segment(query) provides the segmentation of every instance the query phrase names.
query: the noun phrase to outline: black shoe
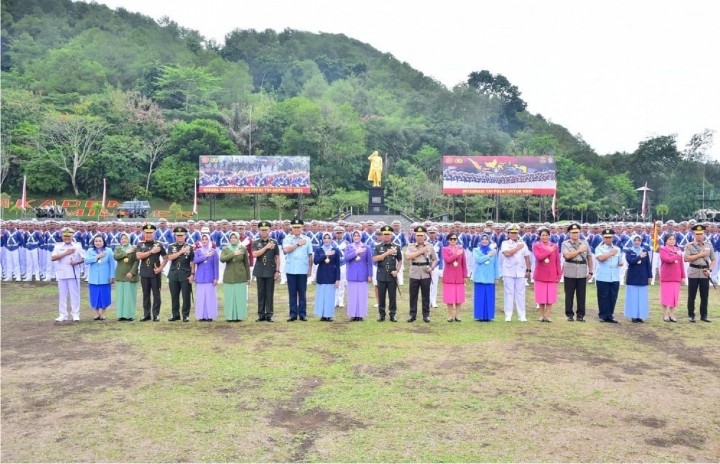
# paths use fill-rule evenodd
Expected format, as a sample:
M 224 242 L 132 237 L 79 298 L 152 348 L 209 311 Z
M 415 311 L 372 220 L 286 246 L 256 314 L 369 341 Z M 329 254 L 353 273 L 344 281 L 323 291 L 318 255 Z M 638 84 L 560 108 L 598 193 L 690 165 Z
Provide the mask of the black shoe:
M 568 316 L 567 321 L 572 322 L 574 321 L 574 318 L 573 317 L 569 317 Z
M 154 322 L 158 322 L 159 320 L 159 316 L 154 316 L 153 320 Z
M 694 323 L 696 322 L 695 317 L 690 317 L 689 320 L 690 323 Z
M 414 317 L 409 317 L 411 318 L 407 319 L 407 322 L 410 323 L 414 322 L 417 319 Z
M 307 318 L 305 317 L 300 317 L 299 320 L 302 321 L 307 321 Z
M 119 318 L 116 320 L 121 321 L 126 321 L 127 319 L 123 317 L 124 318 Z
M 578 317 L 575 319 L 579 322 L 585 322 L 585 321 L 584 317 Z
M 430 323 L 430 318 L 428 317 L 424 317 L 423 320 L 423 322 L 428 323 Z
M 398 322 L 396 318 L 393 316 L 391 316 L 389 320 L 391 321 L 389 322 Z
M 618 323 L 618 321 L 611 318 L 606 318 L 608 319 L 602 319 L 601 322 L 608 323 Z
M 126 318 L 125 320 L 129 322 L 132 321 L 134 321 L 134 318 Z
M 328 317 L 327 319 L 326 317 L 326 322 L 333 322 L 333 318 Z
M 140 320 L 141 322 L 150 321 L 152 318 L 150 316 L 146 316 L 144 317 Z
M 183 322 L 188 323 L 190 321 L 189 318 L 183 318 L 183 320 L 182 318 Z
M 178 321 L 182 319 L 179 317 L 172 317 L 167 319 L 169 320 L 168 321 L 172 322 L 174 321 Z
M 292 318 L 287 319 L 287 322 L 293 322 L 297 320 L 298 319 L 294 317 L 290 317 Z
M 701 321 L 709 323 L 712 321 L 707 318 L 701 318 Z
M 267 320 L 263 317 L 258 317 L 260 318 L 256 319 L 256 322 L 263 322 Z
M 385 316 L 380 316 L 377 320 L 377 322 L 384 322 L 385 320 Z
M 457 322 L 461 322 L 461 320 L 460 319 L 456 317 L 455 319 L 454 317 L 454 321 Z
M 646 322 L 642 319 L 638 318 L 637 321 L 639 323 L 643 323 Z
M 633 323 L 637 323 L 640 321 L 636 318 L 632 318 L 631 321 Z
M 365 321 L 364 320 L 364 318 L 362 317 L 358 317 L 358 321 L 361 322 Z
M 272 318 L 266 318 L 265 321 L 269 323 L 273 323 L 274 322 Z

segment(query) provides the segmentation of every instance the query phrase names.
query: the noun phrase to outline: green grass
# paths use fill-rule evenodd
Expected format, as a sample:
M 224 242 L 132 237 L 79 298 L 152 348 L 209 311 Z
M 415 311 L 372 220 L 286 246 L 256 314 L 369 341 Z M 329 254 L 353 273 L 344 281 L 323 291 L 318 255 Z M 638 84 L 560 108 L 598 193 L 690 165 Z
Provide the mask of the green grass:
M 540 324 L 530 309 L 527 323 L 502 323 L 502 313 L 493 323 L 475 323 L 466 307 L 462 323 L 446 323 L 443 309 L 434 310 L 432 323 L 375 323 L 373 309 L 365 323 L 347 323 L 341 309 L 335 323 L 286 323 L 287 295 L 285 286 L 277 286 L 275 323 L 168 323 L 169 294 L 163 287 L 162 323 L 91 322 L 87 301 L 83 301 L 82 323 L 56 325 L 56 286 L 14 284 L 2 285 L 2 335 L 3 461 L 413 461 L 714 461 L 720 454 L 720 336 L 719 324 L 664 323 L 659 309 L 657 287 L 651 287 L 651 318 L 646 324 L 597 324 L 594 286 L 588 291 L 588 323 L 565 323 L 560 304 L 555 307 L 553 324 Z M 407 315 L 407 285 L 399 304 L 399 316 Z M 718 292 L 711 296 L 711 316 L 717 316 Z M 254 285 L 251 291 L 250 317 L 256 309 Z M 310 286 L 308 300 L 311 313 L 314 286 Z M 621 318 L 623 288 L 616 315 Z M 528 309 L 535 308 L 528 288 Z

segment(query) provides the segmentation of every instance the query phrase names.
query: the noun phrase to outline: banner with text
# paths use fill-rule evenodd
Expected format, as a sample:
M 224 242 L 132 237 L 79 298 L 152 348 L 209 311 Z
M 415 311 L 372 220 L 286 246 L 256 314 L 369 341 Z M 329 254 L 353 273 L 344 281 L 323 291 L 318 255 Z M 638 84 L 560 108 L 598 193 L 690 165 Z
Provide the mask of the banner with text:
M 556 174 L 554 157 L 543 156 L 539 157 L 497 155 L 499 156 L 443 156 L 443 194 L 524 195 L 553 195 L 556 190 Z
M 201 156 L 199 162 L 199 172 L 198 193 L 276 193 L 287 194 L 310 193 L 310 158 L 302 156 Z

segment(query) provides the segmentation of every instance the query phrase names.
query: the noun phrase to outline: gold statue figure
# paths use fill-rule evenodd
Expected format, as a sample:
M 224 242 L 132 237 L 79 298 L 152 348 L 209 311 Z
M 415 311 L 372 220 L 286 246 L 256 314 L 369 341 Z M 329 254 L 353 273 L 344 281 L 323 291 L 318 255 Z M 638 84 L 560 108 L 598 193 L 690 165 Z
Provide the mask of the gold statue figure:
M 368 176 L 368 180 L 372 182 L 374 187 L 380 187 L 382 174 L 383 164 L 382 158 L 376 149 L 368 158 L 370 162 L 370 168 Z

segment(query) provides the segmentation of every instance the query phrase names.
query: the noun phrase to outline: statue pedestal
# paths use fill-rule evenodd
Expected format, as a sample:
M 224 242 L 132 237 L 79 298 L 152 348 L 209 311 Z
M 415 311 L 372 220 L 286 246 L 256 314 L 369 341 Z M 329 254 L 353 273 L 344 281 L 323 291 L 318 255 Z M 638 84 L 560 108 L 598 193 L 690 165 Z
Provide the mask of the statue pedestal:
M 381 214 L 383 215 L 388 213 L 388 209 L 384 202 L 384 187 L 370 187 L 369 191 L 368 214 Z

